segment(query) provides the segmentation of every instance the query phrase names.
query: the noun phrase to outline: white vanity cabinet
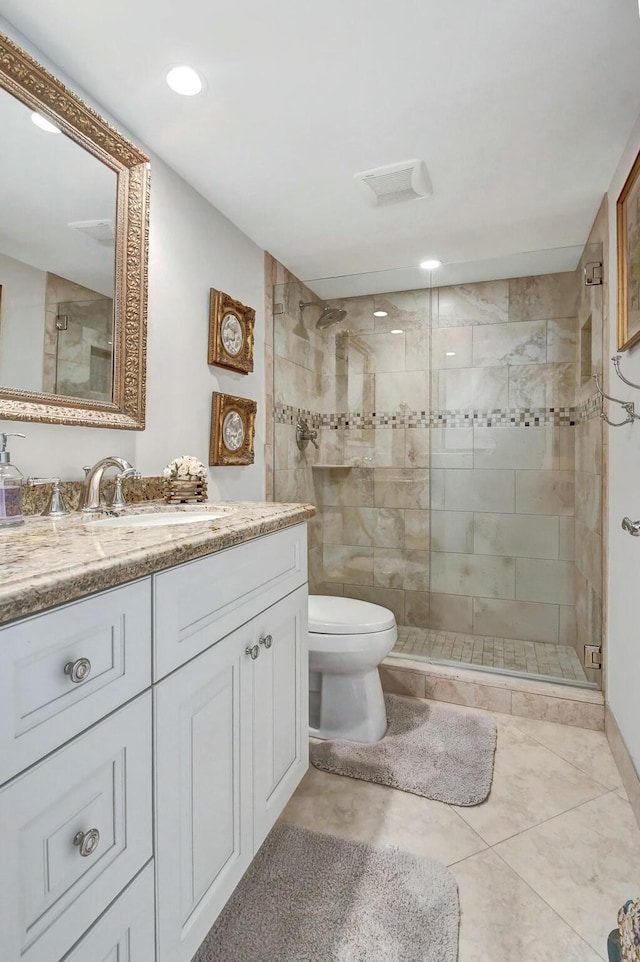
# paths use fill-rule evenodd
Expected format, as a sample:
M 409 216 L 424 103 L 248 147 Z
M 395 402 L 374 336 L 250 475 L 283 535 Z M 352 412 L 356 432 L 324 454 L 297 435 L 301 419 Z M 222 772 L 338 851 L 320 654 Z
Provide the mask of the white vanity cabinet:
M 0 957 L 3 962 L 189 962 L 307 769 L 308 694 L 306 524 L 301 523 L 0 628 Z

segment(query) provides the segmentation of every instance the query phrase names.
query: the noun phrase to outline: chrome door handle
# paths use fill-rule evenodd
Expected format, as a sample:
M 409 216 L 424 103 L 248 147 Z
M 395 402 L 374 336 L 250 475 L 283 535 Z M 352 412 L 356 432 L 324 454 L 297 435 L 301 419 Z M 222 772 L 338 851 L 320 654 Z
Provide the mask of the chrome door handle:
M 259 656 L 260 652 L 259 644 L 256 644 L 252 646 L 246 646 L 245 653 L 250 656 L 252 660 L 256 660 Z
M 637 537 L 640 536 L 640 521 L 632 522 L 629 517 L 625 517 L 622 522 L 622 529 L 626 531 L 633 536 Z
M 76 834 L 73 840 L 73 844 L 79 848 L 79 854 L 83 857 L 87 857 L 93 854 L 99 844 L 100 836 L 98 829 L 93 828 L 85 832 L 80 831 Z
M 89 675 L 92 667 L 90 661 L 86 658 L 81 658 L 73 662 L 68 662 L 64 667 L 64 673 L 69 676 L 72 683 L 77 684 L 82 683 Z
M 273 643 L 273 637 L 269 634 L 260 638 L 259 643 L 261 645 L 266 649 L 270 649 Z

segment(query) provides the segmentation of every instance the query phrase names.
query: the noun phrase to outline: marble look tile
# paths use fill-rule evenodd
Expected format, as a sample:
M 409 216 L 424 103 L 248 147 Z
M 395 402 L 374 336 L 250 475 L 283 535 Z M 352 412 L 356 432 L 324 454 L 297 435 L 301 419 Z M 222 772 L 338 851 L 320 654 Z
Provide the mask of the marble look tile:
M 546 321 L 526 321 L 477 326 L 473 330 L 473 367 L 488 367 L 542 363 L 546 362 Z
M 556 959 L 566 962 L 601 962 L 601 956 L 590 948 L 555 912 L 492 851 L 486 850 L 455 864 L 451 869 L 458 884 L 462 910 L 458 962 L 551 962 Z
M 434 370 L 453 368 L 469 368 L 473 367 L 472 354 L 472 345 L 473 327 L 458 327 L 454 328 L 435 328 L 432 332 L 431 346 L 432 368 Z
M 484 469 L 498 468 L 529 469 L 551 469 L 556 467 L 554 447 L 554 428 L 549 425 L 535 428 L 509 427 L 477 427 L 473 429 L 473 467 Z
M 430 627 L 437 630 L 452 631 L 468 633 L 473 632 L 473 600 L 471 596 L 466 597 L 459 595 L 442 594 L 432 591 L 430 597 Z
M 373 408 L 377 413 L 398 411 L 404 408 L 412 410 L 429 411 L 429 379 L 420 371 L 399 372 L 375 374 L 375 404 Z M 360 410 L 371 410 L 371 408 L 360 408 Z
M 613 792 L 593 799 L 499 845 L 496 851 L 584 940 L 603 956 L 608 933 L 614 927 L 619 907 L 640 888 L 640 835 L 629 804 Z
M 495 712 L 510 713 L 511 707 L 511 694 L 510 690 L 470 682 L 427 677 L 426 682 L 426 695 L 429 699 L 472 708 L 479 708 Z
M 380 332 L 373 334 L 365 334 L 349 337 L 347 343 L 347 356 L 348 368 L 350 377 L 354 373 L 375 373 L 396 372 L 405 370 L 405 334 L 395 335 L 386 332 Z
M 513 716 L 512 724 L 550 750 L 609 790 L 619 789 L 622 784 L 621 777 L 610 749 L 604 732 L 578 728 L 552 722 Z
M 372 469 L 366 468 L 345 468 L 328 469 L 315 473 L 319 475 L 316 481 L 316 489 L 318 504 L 333 506 L 343 506 L 374 507 L 374 473 Z
M 369 602 L 380 605 L 393 611 L 397 624 L 402 624 L 404 615 L 404 600 L 405 592 L 400 589 L 395 589 L 369 586 L 353 585 L 344 584 L 344 596 Z
M 492 789 L 488 799 L 481 805 L 466 809 L 456 808 L 460 815 L 488 844 L 492 845 L 524 831 L 576 806 L 603 794 L 607 789 L 514 726 L 509 726 L 499 733 Z
M 427 590 L 405 590 L 404 624 L 408 626 L 423 628 L 431 626 L 430 595 Z M 428 588 L 428 579 L 426 585 Z
M 475 598 L 473 605 L 473 631 L 478 634 L 504 638 L 520 639 L 554 644 L 558 644 L 558 627 L 559 615 L 558 606 L 554 605 L 486 598 Z
M 588 528 L 596 533 L 600 533 L 602 529 L 602 478 L 598 475 L 575 471 L 575 517 Z
M 417 428 L 407 428 L 403 433 L 405 443 L 404 456 L 403 460 L 406 467 L 429 467 L 431 462 L 432 430 Z M 396 459 L 393 464 L 399 464 L 403 461 Z M 390 433 L 397 434 L 397 430 Z
M 392 588 L 399 588 L 411 591 L 426 592 L 429 587 L 429 551 L 411 551 L 386 548 L 374 548 L 374 585 Z
M 566 645 L 577 648 L 577 626 L 575 605 L 570 604 L 565 606 L 561 605 L 559 613 L 559 644 Z M 578 648 L 578 658 L 582 656 Z
M 467 554 L 432 552 L 431 565 L 431 586 L 433 591 L 441 593 L 480 596 L 484 598 L 494 598 L 513 599 L 515 595 L 515 559 L 498 556 L 487 556 Z
M 512 699 L 512 714 L 521 716 L 556 722 L 561 724 L 600 731 L 604 730 L 604 706 L 560 697 L 550 697 L 540 694 L 532 694 L 514 691 Z
M 575 362 L 577 349 L 577 317 L 565 317 L 547 320 L 547 362 Z
M 363 296 L 340 299 L 333 299 L 326 302 L 328 306 L 347 311 L 347 316 L 344 322 L 344 327 L 350 332 L 374 332 L 375 320 L 373 315 L 374 307 L 374 298 L 370 295 Z
M 430 378 L 430 373 L 432 369 L 431 354 L 431 338 L 428 331 L 421 326 L 415 330 L 406 330 L 404 335 L 405 351 L 405 362 L 404 369 L 407 371 L 421 371 L 428 381 Z M 396 337 L 400 335 L 392 335 Z
M 442 552 L 453 552 L 465 554 L 474 554 L 474 516 L 473 512 L 453 511 L 433 511 L 431 517 L 431 546 L 433 551 Z M 502 554 L 508 554 L 508 552 L 490 552 L 478 550 L 478 553 L 487 554 L 491 553 Z
M 432 309 L 431 304 L 432 292 L 427 289 L 387 293 L 375 296 L 375 310 L 386 310 L 388 316 L 381 318 L 374 318 L 376 331 L 388 331 L 393 327 L 401 328 L 406 332 L 413 330 L 423 332 L 428 336 Z
M 558 557 L 562 560 L 574 560 L 575 556 L 575 522 L 573 517 L 567 516 L 558 518 L 559 528 L 559 552 Z
M 541 363 L 529 365 L 515 366 L 509 368 L 508 394 L 508 406 L 512 408 L 550 407 L 569 406 L 575 402 L 575 374 L 574 365 L 569 363 Z
M 404 544 L 404 520 L 402 511 L 395 509 L 360 507 L 338 507 L 328 506 L 323 509 L 324 543 L 329 544 L 342 544 L 396 548 L 402 548 Z
M 392 845 L 416 855 L 428 856 L 446 864 L 454 863 L 486 847 L 480 838 L 462 822 L 450 806 L 375 784 L 334 775 L 311 768 L 283 814 L 283 819 L 312 829 L 366 842 L 381 847 Z
M 573 317 L 576 313 L 577 296 L 580 290 L 580 280 L 575 272 L 560 273 L 509 279 L 509 321 L 516 321 Z
M 574 510 L 574 474 L 570 471 L 553 471 L 519 470 L 515 472 L 515 509 L 517 513 L 528 514 L 571 516 Z
M 406 510 L 404 513 L 404 547 L 409 550 L 428 550 L 430 546 L 430 527 L 431 513 L 427 510 Z M 378 509 L 381 510 L 394 510 L 392 509 Z M 396 545 L 388 545 L 393 548 Z
M 376 506 L 393 508 L 416 509 L 426 509 L 430 508 L 429 497 L 429 470 L 425 469 L 399 468 L 384 468 L 375 470 L 375 486 L 374 490 Z
M 323 580 L 350 584 L 373 585 L 373 548 L 327 544 L 323 551 Z
M 496 555 L 531 558 L 557 559 L 559 550 L 559 518 L 551 516 L 506 514 L 502 513 L 482 513 L 478 512 L 473 515 L 473 549 L 476 553 L 486 555 Z
M 517 558 L 516 563 L 516 600 L 568 605 L 573 603 L 573 586 L 574 567 L 573 562 L 541 559 Z
M 505 280 L 497 280 L 464 285 L 457 285 L 438 288 L 437 310 L 434 304 L 434 327 L 453 327 L 506 322 L 508 318 L 509 299 L 509 282 Z
M 437 378 L 437 402 L 440 410 L 504 409 L 509 406 L 509 372 L 508 368 L 487 367 L 483 368 L 464 368 L 439 371 Z
M 408 696 L 424 698 L 426 692 L 425 675 L 417 671 L 406 670 L 381 664 L 379 670 L 382 686 L 385 692 Z
M 432 428 L 429 432 L 431 440 L 431 463 L 434 468 L 438 469 L 457 468 L 461 469 L 472 468 L 474 464 L 473 442 L 474 428 Z
M 373 456 L 375 465 L 381 467 L 394 467 L 405 463 L 406 437 L 409 432 L 404 429 L 392 428 L 373 430 L 374 443 Z M 419 430 L 411 433 L 418 433 L 422 435 L 429 435 L 427 430 Z M 425 467 L 428 467 L 428 445 L 427 443 Z
M 512 512 L 515 508 L 515 494 L 514 471 L 510 470 L 473 469 L 469 470 L 448 469 L 443 472 L 444 504 L 432 504 L 433 508 L 443 507 L 447 510 L 468 511 Z M 517 472 L 525 475 L 533 472 Z

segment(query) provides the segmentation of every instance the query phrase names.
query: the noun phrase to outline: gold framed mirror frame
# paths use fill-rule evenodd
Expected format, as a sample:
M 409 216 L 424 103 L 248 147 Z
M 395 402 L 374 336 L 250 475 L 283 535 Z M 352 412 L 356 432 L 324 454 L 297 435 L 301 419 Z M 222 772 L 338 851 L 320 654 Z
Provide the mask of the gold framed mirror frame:
M 77 95 L 2 32 L 0 32 L 0 87 L 51 121 L 73 140 L 117 174 L 113 351 L 113 395 L 110 403 L 0 387 L 0 420 L 35 421 L 120 429 L 143 430 L 145 426 L 147 277 L 149 218 L 149 159 Z

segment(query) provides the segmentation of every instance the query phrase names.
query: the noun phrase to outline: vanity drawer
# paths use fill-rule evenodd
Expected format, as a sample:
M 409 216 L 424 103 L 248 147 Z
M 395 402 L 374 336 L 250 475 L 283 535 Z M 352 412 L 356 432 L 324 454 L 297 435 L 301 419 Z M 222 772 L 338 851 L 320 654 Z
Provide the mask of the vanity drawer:
M 62 958 L 152 856 L 151 692 L 147 692 L 97 725 L 0 790 L 0 851 L 3 857 L 0 878 L 0 936 L 2 940 L 2 958 L 24 962 L 53 962 Z M 92 848 L 90 831 L 98 830 L 97 844 Z
M 76 947 L 64 958 L 63 962 L 153 962 L 155 957 L 154 882 L 153 866 L 151 862 L 108 909 Z
M 307 581 L 307 537 L 306 524 L 301 524 L 217 553 L 211 556 L 172 569 L 154 576 L 154 680 L 160 679 L 216 642 Z
M 4 782 L 133 697 L 151 684 L 151 582 L 148 578 L 19 622 L 0 630 L 0 784 Z M 83 680 L 71 675 L 68 666 L 85 664 L 82 659 L 89 661 L 90 670 Z

